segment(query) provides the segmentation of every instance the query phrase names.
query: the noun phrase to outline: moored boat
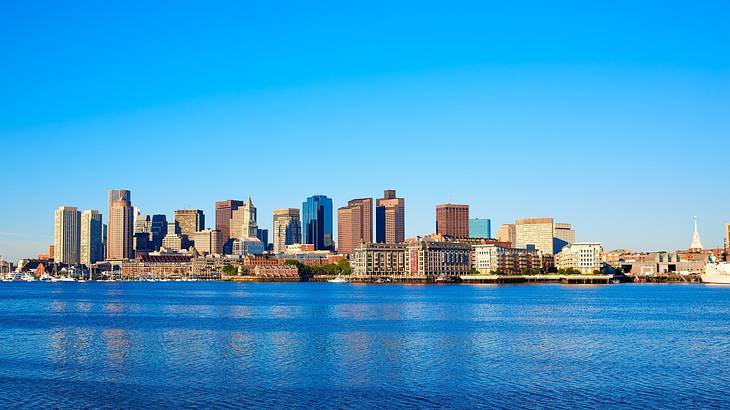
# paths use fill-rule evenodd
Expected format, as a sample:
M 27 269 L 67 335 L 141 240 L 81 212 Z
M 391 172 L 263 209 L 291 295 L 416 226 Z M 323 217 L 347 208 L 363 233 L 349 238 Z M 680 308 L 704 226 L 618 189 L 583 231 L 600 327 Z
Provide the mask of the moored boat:
M 730 263 L 726 262 L 718 262 L 720 263 L 708 262 L 705 267 L 705 272 L 701 274 L 701 278 L 703 283 L 714 284 L 730 284 Z

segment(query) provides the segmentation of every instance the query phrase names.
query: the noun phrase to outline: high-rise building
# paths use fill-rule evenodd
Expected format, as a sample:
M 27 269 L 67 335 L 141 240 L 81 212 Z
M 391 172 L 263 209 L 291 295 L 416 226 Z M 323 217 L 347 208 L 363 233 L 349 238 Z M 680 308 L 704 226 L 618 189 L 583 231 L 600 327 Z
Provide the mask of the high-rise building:
M 313 195 L 306 200 L 302 205 L 302 237 L 303 243 L 314 245 L 316 250 L 334 250 L 332 215 L 332 200 L 324 195 Z
M 109 215 L 107 235 L 107 245 L 106 260 L 115 260 L 130 259 L 134 257 L 133 242 L 133 228 L 134 224 L 133 215 L 133 210 L 131 200 L 131 194 L 129 190 L 111 190 L 109 193 Z
M 576 240 L 576 236 L 575 232 L 572 228 L 571 224 L 563 223 L 554 223 L 554 250 L 556 253 L 563 249 L 564 247 L 574 243 Z
M 347 206 L 338 209 L 338 252 L 344 254 L 351 254 L 357 246 L 363 243 L 372 243 L 372 198 L 360 198 L 349 201 Z
M 725 226 L 725 246 L 724 246 L 726 250 L 730 249 L 730 223 L 726 223 Z
M 89 266 L 94 263 L 103 259 L 103 244 L 102 240 L 103 226 L 101 213 L 97 210 L 86 210 L 80 213 L 81 220 L 80 227 L 80 263 Z
M 174 218 L 177 223 L 180 234 L 184 237 L 191 237 L 194 232 L 200 231 L 205 229 L 205 218 L 202 210 L 194 209 L 183 209 L 174 211 Z
M 257 233 L 256 236 L 262 243 L 266 251 L 267 250 L 268 250 L 269 245 L 268 238 L 268 233 L 269 233 L 268 229 L 257 229 Z
M 203 230 L 193 233 L 192 239 L 196 250 L 201 254 L 221 254 L 221 246 L 219 242 L 220 232 L 216 230 L 206 229 L 208 230 Z
M 178 251 L 183 249 L 183 239 L 179 232 L 179 227 L 177 221 L 172 221 L 167 223 L 167 233 L 163 239 L 162 247 L 168 250 L 174 251 Z
M 469 219 L 469 238 L 491 238 L 491 220 L 489 219 L 471 218 L 473 219 Z
M 441 204 L 436 206 L 436 233 L 450 236 L 454 238 L 469 238 L 469 205 L 447 204 Z
M 230 225 L 233 215 L 233 211 L 244 205 L 244 202 L 239 200 L 227 200 L 223 201 L 217 201 L 215 205 L 216 209 L 216 214 L 215 229 L 220 231 L 220 238 L 223 243 L 227 242 L 230 239 L 237 237 L 240 233 L 231 231 Z
M 403 198 L 396 198 L 396 190 L 385 190 L 383 198 L 376 199 L 376 243 L 402 243 L 405 239 L 405 207 Z
M 134 229 L 134 233 L 151 233 L 151 219 L 149 215 L 145 215 L 139 214 L 139 208 L 135 208 Z
M 300 213 L 299 209 L 293 208 L 285 208 L 283 209 L 275 209 L 273 212 L 273 249 L 275 254 L 283 253 L 285 249 L 286 245 L 301 243 L 301 228 Z
M 554 223 L 552 218 L 525 218 L 516 221 L 515 238 L 516 238 L 514 247 L 519 248 L 525 248 L 532 246 L 546 254 L 554 255 Z
M 152 215 L 150 230 L 151 231 L 152 247 L 155 251 L 162 247 L 162 243 L 164 238 L 167 234 L 167 220 L 165 215 L 160 214 Z
M 497 233 L 496 238 L 499 242 L 508 242 L 514 247 L 516 243 L 516 231 L 515 224 L 504 224 L 500 226 L 500 227 Z
M 250 196 L 247 201 L 236 209 L 232 211 L 232 216 L 229 223 L 231 237 L 236 238 L 256 238 L 258 233 L 257 216 L 257 210 L 252 201 Z
M 56 263 L 73 264 L 80 264 L 80 213 L 76 207 L 69 207 L 63 206 L 58 208 L 55 212 L 54 243 L 54 259 Z

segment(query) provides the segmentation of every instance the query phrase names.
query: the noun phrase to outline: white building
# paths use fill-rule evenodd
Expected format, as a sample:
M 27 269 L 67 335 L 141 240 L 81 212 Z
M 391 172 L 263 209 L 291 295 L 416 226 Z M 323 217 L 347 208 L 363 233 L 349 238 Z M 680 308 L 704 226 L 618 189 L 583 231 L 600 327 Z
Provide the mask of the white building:
M 221 245 L 219 239 L 220 235 L 220 231 L 216 230 L 207 229 L 199 231 L 193 233 L 191 238 L 194 242 L 195 249 L 201 254 L 221 254 Z
M 275 254 L 283 253 L 287 245 L 296 244 L 301 242 L 301 231 L 300 210 L 297 208 L 286 208 L 282 209 L 275 209 L 273 212 L 273 249 Z
M 73 264 L 80 264 L 80 213 L 76 207 L 68 207 L 62 206 L 55 211 L 54 242 L 54 259 L 56 263 Z
M 89 266 L 94 263 L 103 259 L 103 247 L 102 234 L 103 226 L 101 213 L 97 210 L 86 210 L 81 213 L 80 256 L 80 263 Z
M 597 270 L 600 270 L 602 266 L 602 258 L 603 248 L 601 244 L 597 242 L 581 242 L 565 246 L 562 251 L 557 254 L 555 260 L 557 269 L 568 269 L 570 268 L 578 270 L 583 274 L 590 274 Z

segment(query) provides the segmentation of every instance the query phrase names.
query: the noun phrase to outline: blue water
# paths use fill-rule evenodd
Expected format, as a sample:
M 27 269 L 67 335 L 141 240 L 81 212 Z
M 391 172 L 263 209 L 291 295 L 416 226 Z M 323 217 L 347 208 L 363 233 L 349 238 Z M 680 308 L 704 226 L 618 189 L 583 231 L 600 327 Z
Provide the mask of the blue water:
M 472 407 L 645 408 L 730 407 L 730 288 L 697 285 L 533 286 L 416 286 L 303 283 L 242 284 L 189 282 L 185 283 L 0 283 L 0 407 L 107 408 L 154 407 L 326 407 L 331 408 Z

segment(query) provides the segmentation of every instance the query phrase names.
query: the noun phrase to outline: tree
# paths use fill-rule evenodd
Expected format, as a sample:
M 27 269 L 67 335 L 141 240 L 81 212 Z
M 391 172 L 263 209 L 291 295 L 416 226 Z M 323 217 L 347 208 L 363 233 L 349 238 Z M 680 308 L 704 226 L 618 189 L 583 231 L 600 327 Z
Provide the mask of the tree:
M 339 260 L 336 264 L 337 268 L 339 269 L 339 273 L 343 275 L 350 275 L 352 270 L 349 261 L 343 258 Z
M 470 275 L 478 275 L 480 273 L 477 269 L 472 267 L 472 269 L 471 267 L 468 273 Z
M 227 275 L 232 276 L 237 274 L 238 270 L 236 267 L 230 264 L 226 264 L 223 268 L 223 272 Z

